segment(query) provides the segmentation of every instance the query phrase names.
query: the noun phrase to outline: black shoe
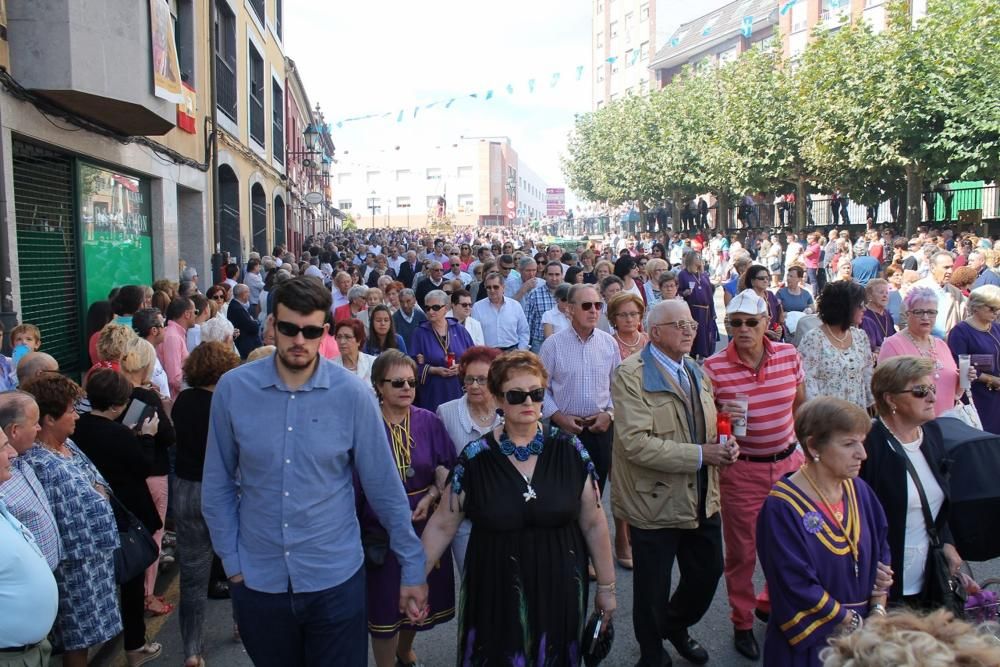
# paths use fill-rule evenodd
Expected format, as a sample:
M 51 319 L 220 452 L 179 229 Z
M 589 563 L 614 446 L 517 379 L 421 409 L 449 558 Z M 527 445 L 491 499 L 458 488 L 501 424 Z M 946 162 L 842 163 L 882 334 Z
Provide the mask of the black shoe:
M 222 581 L 217 581 L 210 583 L 207 595 L 209 599 L 219 600 L 230 599 L 230 594 L 229 586 L 228 582 Z
M 667 637 L 679 654 L 688 661 L 697 665 L 703 665 L 707 663 L 709 659 L 708 651 L 695 640 L 685 631 L 684 633 Z
M 752 630 L 737 630 L 734 631 L 734 645 L 737 651 L 742 655 L 752 660 L 759 660 L 760 656 L 760 649 Z
M 764 610 L 759 607 L 754 608 L 754 615 L 761 621 L 765 624 L 769 622 L 770 612 Z

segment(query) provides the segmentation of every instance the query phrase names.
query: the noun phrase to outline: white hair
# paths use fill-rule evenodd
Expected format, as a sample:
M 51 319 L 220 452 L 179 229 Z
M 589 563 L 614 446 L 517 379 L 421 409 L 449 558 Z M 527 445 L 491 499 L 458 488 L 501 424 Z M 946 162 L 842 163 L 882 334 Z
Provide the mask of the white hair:
M 227 319 L 220 316 L 216 316 L 208 320 L 200 325 L 201 337 L 201 342 L 228 342 L 234 334 L 234 325 Z

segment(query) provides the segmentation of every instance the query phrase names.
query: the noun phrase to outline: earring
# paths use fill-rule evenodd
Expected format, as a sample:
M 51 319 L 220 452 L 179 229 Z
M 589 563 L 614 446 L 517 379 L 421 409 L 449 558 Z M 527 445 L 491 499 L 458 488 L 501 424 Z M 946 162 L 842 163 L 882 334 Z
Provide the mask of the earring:
M 891 414 L 894 415 L 898 412 L 894 406 L 891 410 Z
M 814 455 L 813 457 L 813 461 L 818 463 L 820 460 L 820 459 L 819 455 Z

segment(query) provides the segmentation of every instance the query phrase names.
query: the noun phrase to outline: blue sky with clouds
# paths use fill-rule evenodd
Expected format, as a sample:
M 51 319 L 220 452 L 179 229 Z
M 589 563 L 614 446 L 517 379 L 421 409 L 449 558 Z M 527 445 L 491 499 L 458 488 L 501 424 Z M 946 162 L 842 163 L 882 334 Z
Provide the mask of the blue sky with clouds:
M 552 187 L 564 183 L 558 161 L 575 114 L 590 110 L 591 89 L 591 17 L 589 0 L 508 0 L 498 3 L 475 0 L 432 0 L 420 3 L 410 1 L 286 0 L 285 16 L 287 54 L 296 61 L 313 104 L 319 101 L 329 121 L 375 113 L 379 118 L 345 124 L 333 133 L 339 154 L 354 158 L 398 145 L 416 147 L 453 143 L 459 136 L 508 135 L 520 157 Z M 675 26 L 725 4 L 725 0 L 660 0 L 659 39 L 665 42 Z M 413 113 L 415 106 L 458 98 L 449 110 L 442 104 Z M 528 79 L 535 79 L 534 93 L 528 93 Z M 576 67 L 584 65 L 583 76 L 577 81 Z M 557 86 L 550 86 L 555 72 L 560 74 Z M 483 100 L 489 89 L 494 90 L 492 100 Z M 513 85 L 514 94 L 507 93 L 507 84 Z M 405 120 L 396 122 L 401 109 Z M 478 92 L 478 100 L 466 97 Z

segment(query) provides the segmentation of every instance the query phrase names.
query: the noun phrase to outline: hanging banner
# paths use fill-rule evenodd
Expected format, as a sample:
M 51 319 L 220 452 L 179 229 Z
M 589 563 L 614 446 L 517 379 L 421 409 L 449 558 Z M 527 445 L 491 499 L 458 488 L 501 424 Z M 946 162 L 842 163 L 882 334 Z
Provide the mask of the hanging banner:
M 565 188 L 546 188 L 546 214 L 550 217 L 560 217 L 566 215 L 565 198 Z
M 197 128 L 196 115 L 197 111 L 196 104 L 196 91 L 186 83 L 183 83 L 182 89 L 183 99 L 181 103 L 177 105 L 177 127 L 182 130 L 193 135 L 197 132 Z
M 154 95 L 178 105 L 183 102 L 182 84 L 174 37 L 173 22 L 168 3 L 164 0 L 149 0 L 154 91 Z

